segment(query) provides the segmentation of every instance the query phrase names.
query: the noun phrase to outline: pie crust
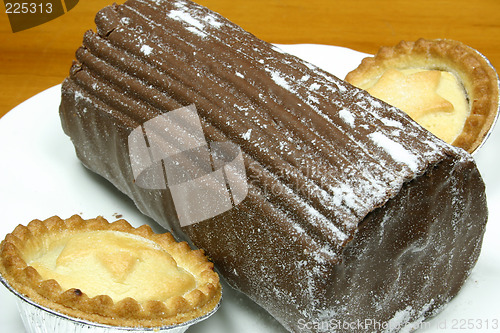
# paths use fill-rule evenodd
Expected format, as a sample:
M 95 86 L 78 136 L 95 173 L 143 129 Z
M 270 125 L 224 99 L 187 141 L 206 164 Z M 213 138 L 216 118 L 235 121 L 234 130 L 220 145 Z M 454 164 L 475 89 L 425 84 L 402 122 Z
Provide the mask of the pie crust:
M 123 219 L 110 223 L 101 217 L 84 221 L 80 216 L 75 215 L 68 219 L 63 220 L 56 216 L 43 221 L 34 220 L 26 226 L 20 225 L 11 233 L 7 235 L 0 245 L 0 273 L 13 289 L 41 305 L 66 315 L 101 324 L 130 327 L 161 327 L 180 324 L 205 315 L 216 308 L 221 298 L 221 287 L 218 276 L 202 250 L 192 250 L 186 242 L 176 242 L 170 233 L 156 234 L 146 224 L 136 229 Z M 50 258 L 52 249 L 69 248 L 69 240 L 82 239 L 90 235 L 107 240 L 108 234 L 115 238 L 124 239 L 133 246 L 141 244 L 148 248 L 155 258 L 156 252 L 161 258 L 166 257 L 182 278 L 188 276 L 183 280 L 188 281 L 179 287 L 172 286 L 172 278 L 166 284 L 160 280 L 159 285 L 163 285 L 170 290 L 162 300 L 156 299 L 156 295 L 139 301 L 131 297 L 120 299 L 101 294 L 90 297 L 78 285 L 63 289 L 55 279 L 43 279 L 39 271 L 27 263 L 38 262 L 46 253 Z M 120 277 L 134 270 L 127 253 L 135 254 L 142 252 L 134 248 L 123 250 L 119 247 L 111 261 L 104 261 L 104 265 L 110 265 L 109 270 Z M 82 252 L 98 251 L 101 245 L 85 250 Z M 72 243 L 78 253 L 81 243 Z M 143 288 L 148 283 L 139 281 L 139 289 Z M 126 264 L 122 266 L 119 261 L 124 255 Z M 137 258 L 137 262 L 145 261 L 149 258 Z M 191 275 L 194 283 L 189 285 Z M 158 294 L 162 292 L 160 287 Z
M 345 81 L 363 89 L 371 86 L 382 77 L 384 73 L 394 69 L 400 71 L 416 69 L 427 70 L 436 70 L 451 73 L 463 88 L 469 109 L 463 123 L 463 128 L 457 132 L 456 138 L 450 142 L 455 146 L 460 147 L 472 154 L 485 140 L 494 124 L 499 110 L 499 83 L 498 76 L 495 70 L 486 58 L 476 50 L 458 41 L 443 39 L 432 40 L 420 39 L 414 42 L 402 41 L 393 47 L 381 47 L 377 54 L 372 57 L 365 58 L 356 69 L 347 74 Z

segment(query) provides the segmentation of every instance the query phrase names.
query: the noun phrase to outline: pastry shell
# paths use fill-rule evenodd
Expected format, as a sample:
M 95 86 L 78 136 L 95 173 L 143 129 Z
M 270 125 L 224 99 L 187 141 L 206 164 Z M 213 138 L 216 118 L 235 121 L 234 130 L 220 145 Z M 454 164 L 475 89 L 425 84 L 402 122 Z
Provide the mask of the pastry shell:
M 455 146 L 462 148 L 471 153 L 477 150 L 486 139 L 493 127 L 499 112 L 499 82 L 497 73 L 488 60 L 476 50 L 458 41 L 444 39 L 430 40 L 421 38 L 414 42 L 402 41 L 393 47 L 381 47 L 375 56 L 363 59 L 360 65 L 346 76 L 345 80 L 356 86 L 363 86 L 369 81 L 376 80 L 388 69 L 394 68 L 399 70 L 415 68 L 446 71 L 452 73 L 464 87 L 470 107 L 470 114 L 466 120 L 462 131 L 451 144 Z
M 0 271 L 2 282 L 18 296 L 27 298 L 29 302 L 63 317 L 68 316 L 86 322 L 119 327 L 145 327 L 153 328 L 170 327 L 184 324 L 213 313 L 219 305 L 221 298 L 221 287 L 218 276 L 202 250 L 192 250 L 186 242 L 176 242 L 171 233 L 156 234 L 146 224 L 136 229 L 123 219 L 110 223 L 102 217 L 87 220 L 75 215 L 68 219 L 63 220 L 56 216 L 43 221 L 34 220 L 26 226 L 20 225 L 11 233 L 7 235 L 0 245 Z M 39 273 L 24 261 L 21 254 L 25 247 L 37 242 L 43 241 L 44 237 L 53 233 L 67 232 L 76 233 L 94 230 L 105 230 L 118 231 L 142 237 L 154 242 L 169 253 L 179 266 L 190 272 L 196 280 L 196 287 L 183 295 L 173 296 L 164 301 L 150 300 L 139 302 L 129 297 L 115 303 L 108 295 L 100 295 L 90 298 L 76 287 L 64 291 L 54 279 L 43 280 Z

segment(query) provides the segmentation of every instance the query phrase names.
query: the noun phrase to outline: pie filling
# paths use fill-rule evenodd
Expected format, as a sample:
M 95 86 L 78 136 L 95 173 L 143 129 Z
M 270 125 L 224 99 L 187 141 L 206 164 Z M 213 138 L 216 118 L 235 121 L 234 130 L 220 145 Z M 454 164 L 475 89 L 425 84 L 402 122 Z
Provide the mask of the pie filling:
M 109 295 L 115 303 L 129 296 L 140 302 L 151 299 L 164 301 L 173 296 L 183 295 L 197 287 L 194 275 L 178 266 L 172 256 L 152 241 L 141 237 L 118 231 L 101 230 L 78 233 L 64 233 L 42 242 L 41 249 L 34 249 L 25 254 L 25 261 L 36 269 L 43 279 L 54 279 L 59 283 L 63 290 L 74 288 L 79 289 L 90 297 L 101 295 Z
M 465 90 L 455 75 L 446 71 L 411 68 L 409 69 L 388 69 L 377 79 L 370 81 L 359 87 L 366 90 L 372 95 L 406 112 L 410 117 L 435 135 L 448 143 L 452 143 L 462 131 L 466 120 L 470 113 L 470 107 Z

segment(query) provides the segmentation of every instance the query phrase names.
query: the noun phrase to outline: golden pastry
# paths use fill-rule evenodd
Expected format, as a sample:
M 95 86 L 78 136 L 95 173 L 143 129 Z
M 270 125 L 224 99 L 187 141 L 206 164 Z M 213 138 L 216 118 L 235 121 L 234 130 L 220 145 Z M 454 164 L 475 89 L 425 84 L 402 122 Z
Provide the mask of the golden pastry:
M 85 221 L 76 215 L 66 220 L 54 216 L 44 221 L 34 220 L 27 227 L 20 225 L 1 242 L 0 257 L 0 273 L 15 290 L 39 304 L 66 315 L 98 323 L 117 326 L 157 327 L 180 324 L 209 313 L 218 305 L 221 295 L 221 288 L 218 276 L 213 270 L 213 264 L 207 260 L 202 250 L 191 250 L 185 242 L 177 243 L 169 233 L 155 234 L 148 225 L 135 229 L 122 219 L 111 224 L 101 217 Z
M 415 42 L 403 41 L 393 47 L 382 47 L 374 57 L 365 58 L 358 68 L 347 74 L 346 81 L 367 91 L 374 96 L 405 111 L 410 117 L 444 141 L 464 149 L 471 153 L 479 147 L 488 134 L 496 118 L 499 107 L 499 90 L 497 73 L 485 57 L 475 50 L 457 41 L 449 40 L 432 40 L 420 39 Z

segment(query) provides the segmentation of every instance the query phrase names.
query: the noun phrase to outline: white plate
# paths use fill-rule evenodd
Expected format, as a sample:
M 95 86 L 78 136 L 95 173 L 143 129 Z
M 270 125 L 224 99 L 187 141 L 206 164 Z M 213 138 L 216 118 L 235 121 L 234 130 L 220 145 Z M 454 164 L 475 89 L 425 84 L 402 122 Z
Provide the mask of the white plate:
M 55 86 L 29 99 L 12 110 L 0 120 L 0 176 L 4 178 L 0 183 L 0 240 L 18 224 L 25 224 L 35 218 L 42 219 L 55 215 L 65 218 L 77 213 L 88 219 L 100 215 L 113 221 L 119 213 L 134 225 L 149 224 L 157 230 L 162 230 L 153 221 L 139 213 L 131 201 L 104 180 L 85 169 L 76 158 L 73 147 L 69 139 L 62 131 L 58 114 L 60 98 L 60 86 Z M 500 172 L 496 169 L 500 164 L 500 156 L 495 151 L 500 141 L 500 129 L 493 132 L 488 141 L 475 156 L 479 167 L 486 183 L 490 217 L 480 258 L 471 276 L 460 293 L 443 312 L 424 325 L 422 332 L 453 332 L 463 324 L 468 331 L 500 331 L 500 261 L 496 258 L 500 250 L 500 229 L 498 223 L 500 212 Z M 265 312 L 244 296 L 225 285 L 223 302 L 219 311 L 211 318 L 189 329 L 191 333 L 205 333 L 286 332 L 283 328 Z M 286 51 L 297 55 L 343 78 L 348 71 L 356 67 L 365 54 L 339 47 L 319 45 L 279 45 Z M 3 332 L 25 332 L 16 308 L 14 298 L 5 288 L 0 287 L 0 326 Z

